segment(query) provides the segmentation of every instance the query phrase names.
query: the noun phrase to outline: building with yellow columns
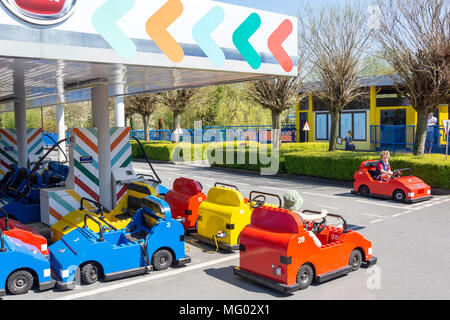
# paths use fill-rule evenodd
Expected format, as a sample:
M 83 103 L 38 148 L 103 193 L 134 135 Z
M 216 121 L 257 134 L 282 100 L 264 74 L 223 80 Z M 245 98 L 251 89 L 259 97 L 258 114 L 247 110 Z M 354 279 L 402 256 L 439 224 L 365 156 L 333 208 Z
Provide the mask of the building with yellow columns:
M 348 131 L 352 131 L 354 144 L 357 150 L 374 151 L 384 147 L 384 144 L 395 144 L 397 150 L 412 151 L 417 121 L 417 113 L 411 105 L 409 99 L 400 96 L 396 90 L 391 76 L 377 76 L 362 80 L 367 93 L 360 99 L 349 106 L 342 112 L 339 129 L 338 136 L 343 138 L 347 136 Z M 297 142 L 328 142 L 330 134 L 331 116 L 328 110 L 328 106 L 314 96 L 314 92 L 310 92 L 308 97 L 298 103 L 296 112 Z M 438 124 L 442 126 L 442 120 L 449 119 L 449 105 L 440 105 L 435 111 L 434 115 L 438 120 Z M 440 134 L 439 141 L 441 145 L 445 145 L 444 135 Z M 344 149 L 346 144 L 338 145 L 337 149 Z M 310 130 L 304 131 L 306 122 Z

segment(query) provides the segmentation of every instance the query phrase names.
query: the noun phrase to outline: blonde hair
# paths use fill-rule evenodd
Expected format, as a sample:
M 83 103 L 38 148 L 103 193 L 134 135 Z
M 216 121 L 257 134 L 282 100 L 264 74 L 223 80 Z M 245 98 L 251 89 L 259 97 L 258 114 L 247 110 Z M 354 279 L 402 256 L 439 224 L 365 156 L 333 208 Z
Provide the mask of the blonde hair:
M 380 154 L 381 157 L 388 156 L 390 156 L 390 152 L 388 151 L 382 151 Z

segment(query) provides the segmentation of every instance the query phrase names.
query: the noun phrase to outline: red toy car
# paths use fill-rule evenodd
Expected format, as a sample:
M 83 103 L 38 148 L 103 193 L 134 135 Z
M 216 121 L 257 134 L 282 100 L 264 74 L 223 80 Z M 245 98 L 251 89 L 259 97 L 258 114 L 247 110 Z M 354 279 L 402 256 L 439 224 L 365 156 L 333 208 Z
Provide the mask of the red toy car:
M 402 169 L 394 170 L 394 174 L 393 178 L 386 181 L 377 181 L 374 176 L 377 164 L 380 161 L 374 160 L 363 161 L 359 170 L 354 175 L 354 186 L 352 192 L 354 194 L 358 194 L 365 197 L 370 196 L 388 199 L 393 199 L 400 202 L 413 203 L 432 199 L 431 191 L 431 187 L 418 178 L 410 175 L 408 176 L 401 176 L 406 171 L 412 172 L 410 169 Z
M 49 252 L 48 251 L 47 239 L 41 235 L 33 228 L 29 226 L 24 225 L 17 221 L 9 218 L 7 214 L 2 218 L 0 218 L 0 228 L 6 236 L 13 238 L 18 239 L 25 243 L 33 246 L 45 256 L 47 256 Z M 2 213 L 5 214 L 5 212 Z
M 326 215 L 336 217 L 343 220 L 343 228 L 328 227 L 326 219 L 306 225 L 298 214 L 284 209 L 262 207 L 254 210 L 251 219 L 251 223 L 244 228 L 240 236 L 240 266 L 234 269 L 234 274 L 264 285 L 284 293 L 290 293 L 294 291 L 306 289 L 313 280 L 323 282 L 358 269 L 363 262 L 368 266 L 375 264 L 377 260 L 372 254 L 372 244 L 358 233 L 348 230 L 345 220 L 339 216 L 330 214 Z M 305 214 L 319 212 L 304 211 Z
M 202 187 L 199 182 L 191 179 L 183 178 L 179 178 L 174 181 L 172 190 L 168 191 L 164 198 L 164 199 L 169 205 L 174 219 L 180 220 L 186 230 L 191 231 L 195 230 L 198 216 L 198 212 L 200 204 L 207 199 L 206 195 L 202 191 Z

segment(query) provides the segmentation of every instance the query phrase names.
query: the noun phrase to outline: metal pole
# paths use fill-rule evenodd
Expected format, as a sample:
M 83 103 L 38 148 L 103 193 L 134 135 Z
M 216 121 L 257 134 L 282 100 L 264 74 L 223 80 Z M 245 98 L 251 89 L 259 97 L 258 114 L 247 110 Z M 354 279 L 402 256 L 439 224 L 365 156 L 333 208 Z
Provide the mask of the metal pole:
M 111 159 L 110 124 L 109 122 L 108 85 L 100 85 L 91 89 L 92 102 L 93 124 L 96 129 L 97 127 L 98 137 L 98 156 L 99 178 L 100 199 L 100 203 L 108 209 L 112 209 L 113 200 L 112 191 Z
M 17 140 L 18 162 L 18 167 L 20 168 L 27 167 L 28 160 L 27 143 L 27 135 L 26 112 L 26 97 L 25 86 L 24 79 L 25 81 L 24 70 L 21 68 L 14 70 L 14 93 L 17 99 L 14 103 L 15 126 L 16 130 Z

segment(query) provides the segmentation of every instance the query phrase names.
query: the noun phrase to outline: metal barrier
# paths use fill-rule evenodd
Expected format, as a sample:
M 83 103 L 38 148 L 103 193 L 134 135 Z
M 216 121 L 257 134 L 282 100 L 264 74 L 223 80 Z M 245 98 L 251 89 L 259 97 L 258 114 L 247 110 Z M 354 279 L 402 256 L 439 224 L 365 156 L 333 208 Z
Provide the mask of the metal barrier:
M 42 137 L 44 147 L 49 148 L 49 147 L 53 147 L 55 145 L 55 141 L 57 142 L 58 140 L 57 133 L 55 133 L 43 132 Z M 66 142 L 69 147 L 70 145 L 70 133 L 68 132 L 66 132 L 67 142 Z M 45 134 L 50 136 L 51 137 L 50 139 L 47 135 L 46 137 Z M 53 139 L 53 140 L 51 139 L 52 137 Z
M 415 142 L 416 126 L 392 125 L 372 125 L 370 128 L 370 143 L 375 145 L 375 151 L 388 150 L 394 152 L 413 152 Z M 425 147 L 425 152 L 428 153 L 430 147 L 432 147 L 431 153 L 440 153 L 445 154 L 446 141 L 446 137 L 444 137 L 444 126 L 432 126 L 432 132 L 427 139 Z
M 272 143 L 272 133 L 271 126 L 217 126 L 215 127 L 205 127 L 201 130 L 187 129 L 183 129 L 183 133 L 180 137 L 180 142 L 203 143 L 233 141 L 253 141 L 261 143 Z M 295 125 L 290 125 L 282 127 L 281 136 L 282 143 L 296 143 L 296 129 Z M 150 130 L 149 133 L 150 141 L 171 141 L 172 137 L 172 132 L 169 130 Z M 144 140 L 144 130 L 135 130 L 130 133 L 140 140 Z

